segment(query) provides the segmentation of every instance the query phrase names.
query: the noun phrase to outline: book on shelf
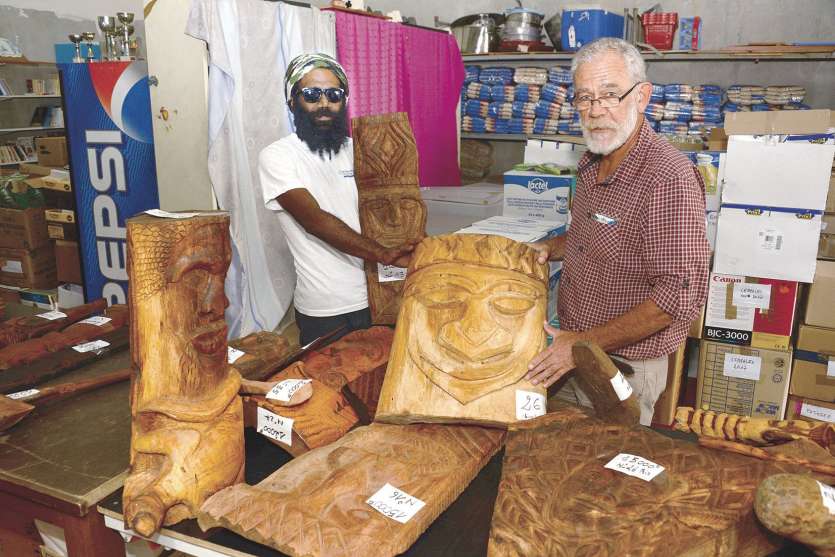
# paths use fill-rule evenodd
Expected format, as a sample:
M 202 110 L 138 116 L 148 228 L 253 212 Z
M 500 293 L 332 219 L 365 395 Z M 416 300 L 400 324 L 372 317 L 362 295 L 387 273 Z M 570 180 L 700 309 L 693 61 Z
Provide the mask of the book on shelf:
M 0 96 L 9 96 L 14 95 L 6 80 L 0 77 Z
M 26 88 L 27 94 L 36 95 L 60 95 L 60 87 L 58 77 L 43 79 L 26 79 Z
M 15 143 L 8 143 L 0 145 L 0 164 L 5 164 L 30 161 L 33 157 L 27 156 L 26 151 L 19 145 Z
M 30 121 L 30 126 L 49 127 L 64 127 L 64 122 L 63 109 L 59 107 L 40 106 L 35 108 L 33 115 Z

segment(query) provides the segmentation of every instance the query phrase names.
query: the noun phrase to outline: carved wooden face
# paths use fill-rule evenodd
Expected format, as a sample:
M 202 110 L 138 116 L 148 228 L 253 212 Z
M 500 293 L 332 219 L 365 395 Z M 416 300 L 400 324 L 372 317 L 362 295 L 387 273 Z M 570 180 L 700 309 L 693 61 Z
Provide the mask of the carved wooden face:
M 409 358 L 429 379 L 462 403 L 466 403 L 488 393 L 516 382 L 526 373 L 528 361 L 540 350 L 541 334 L 540 323 L 544 320 L 546 291 L 543 284 L 520 272 L 467 263 L 444 262 L 419 270 L 407 282 L 403 302 L 411 333 L 407 338 Z
M 363 231 L 366 236 L 374 238 L 383 245 L 387 247 L 393 247 L 401 245 L 405 242 L 422 236 L 426 217 L 426 209 L 419 197 L 419 191 L 416 187 L 379 187 L 361 193 L 359 207 Z

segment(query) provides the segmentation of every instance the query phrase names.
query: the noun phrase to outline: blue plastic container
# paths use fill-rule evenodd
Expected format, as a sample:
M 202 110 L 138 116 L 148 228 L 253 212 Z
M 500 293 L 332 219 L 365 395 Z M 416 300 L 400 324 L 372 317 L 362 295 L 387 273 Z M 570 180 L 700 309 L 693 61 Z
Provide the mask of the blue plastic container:
M 624 17 L 603 9 L 599 6 L 585 6 L 562 10 L 561 45 L 564 51 L 576 51 L 584 45 L 596 39 L 603 37 L 615 37 L 622 38 L 624 29 Z

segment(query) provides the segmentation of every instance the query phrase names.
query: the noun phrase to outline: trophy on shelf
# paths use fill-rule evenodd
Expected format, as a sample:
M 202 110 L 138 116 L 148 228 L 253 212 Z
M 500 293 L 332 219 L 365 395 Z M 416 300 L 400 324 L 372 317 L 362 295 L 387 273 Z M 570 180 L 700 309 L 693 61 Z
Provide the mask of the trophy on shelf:
M 75 45 L 75 53 L 73 59 L 73 63 L 83 63 L 84 61 L 81 55 L 80 46 L 81 41 L 82 42 L 83 38 L 82 34 L 74 33 L 68 35 L 69 40 Z
M 87 63 L 95 61 L 95 55 L 92 42 L 96 38 L 96 34 L 93 32 L 81 32 L 82 37 L 85 42 L 87 50 L 86 53 L 86 59 Z
M 130 44 L 130 36 L 133 34 L 134 30 L 132 23 L 134 19 L 134 14 L 129 12 L 117 12 L 116 16 L 122 25 L 118 28 L 121 30 L 122 36 L 121 53 L 122 59 L 131 59 Z
M 103 44 L 104 50 L 102 58 L 106 60 L 111 60 L 114 56 L 114 36 L 116 25 L 116 19 L 112 16 L 99 16 L 97 20 L 99 30 L 100 30 L 104 38 Z

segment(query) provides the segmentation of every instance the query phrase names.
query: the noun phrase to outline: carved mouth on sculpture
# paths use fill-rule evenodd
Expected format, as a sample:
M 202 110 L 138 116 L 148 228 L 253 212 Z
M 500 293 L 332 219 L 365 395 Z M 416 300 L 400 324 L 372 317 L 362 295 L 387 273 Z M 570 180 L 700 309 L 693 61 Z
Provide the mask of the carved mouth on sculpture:
M 194 347 L 199 353 L 209 355 L 215 355 L 220 352 L 225 352 L 226 348 L 227 326 L 224 320 L 221 319 L 199 328 L 196 333 L 192 338 L 191 342 Z
M 511 334 L 497 326 L 476 328 L 467 326 L 460 321 L 447 324 L 442 328 L 437 342 L 441 348 L 463 362 L 469 362 L 490 363 L 507 355 L 513 350 L 513 339 Z

